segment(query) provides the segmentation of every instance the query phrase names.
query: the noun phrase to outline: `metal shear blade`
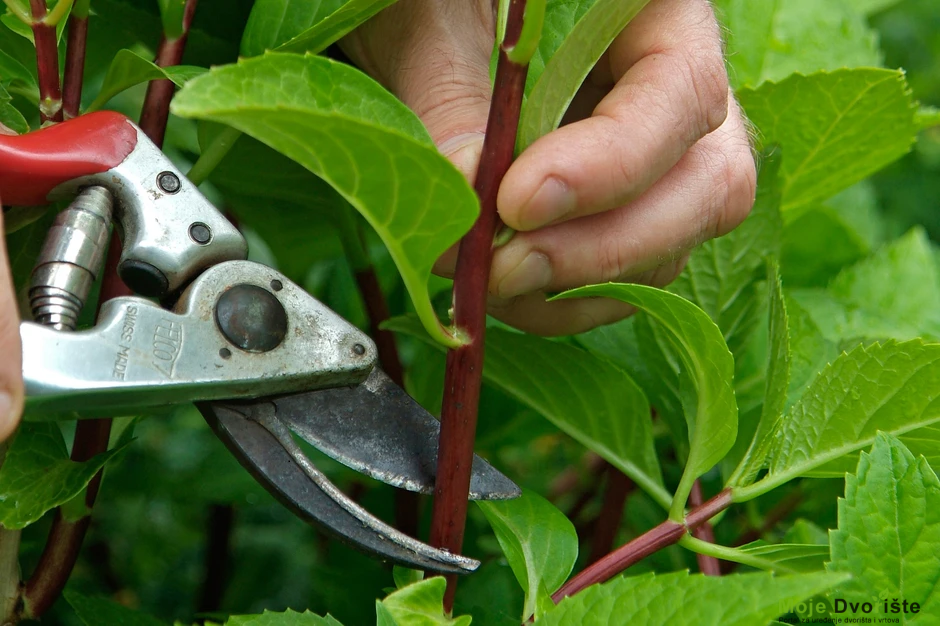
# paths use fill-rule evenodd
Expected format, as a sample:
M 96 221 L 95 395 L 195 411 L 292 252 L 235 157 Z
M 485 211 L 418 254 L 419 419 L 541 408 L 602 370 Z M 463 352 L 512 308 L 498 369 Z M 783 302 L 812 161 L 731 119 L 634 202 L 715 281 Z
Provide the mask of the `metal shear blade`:
M 298 436 L 332 458 L 355 470 L 393 486 L 426 494 L 434 493 L 440 423 L 376 366 L 364 382 L 354 387 L 342 387 L 286 396 L 273 399 L 278 419 L 290 427 Z M 474 456 L 470 488 L 470 500 L 497 500 L 517 498 L 521 492 L 515 484 L 479 456 Z
M 213 402 L 197 405 L 215 432 L 246 469 L 280 501 L 303 520 L 317 523 L 339 539 L 380 557 L 409 567 L 453 574 L 462 574 L 474 571 L 479 565 L 478 561 L 431 547 L 400 532 L 373 516 L 346 496 L 321 473 L 314 466 L 298 447 L 286 425 L 278 420 L 274 403 L 266 402 L 241 404 Z

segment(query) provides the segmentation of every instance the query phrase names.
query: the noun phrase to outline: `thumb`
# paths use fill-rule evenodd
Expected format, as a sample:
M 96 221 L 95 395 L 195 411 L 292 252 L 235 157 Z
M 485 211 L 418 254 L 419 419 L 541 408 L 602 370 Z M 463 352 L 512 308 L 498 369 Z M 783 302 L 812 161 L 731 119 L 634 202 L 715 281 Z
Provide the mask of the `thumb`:
M 0 362 L 0 441 L 6 440 L 14 431 L 19 422 L 23 404 L 22 357 L 19 329 L 19 318 L 6 249 L 2 214 L 0 210 L 0 354 L 2 358 Z

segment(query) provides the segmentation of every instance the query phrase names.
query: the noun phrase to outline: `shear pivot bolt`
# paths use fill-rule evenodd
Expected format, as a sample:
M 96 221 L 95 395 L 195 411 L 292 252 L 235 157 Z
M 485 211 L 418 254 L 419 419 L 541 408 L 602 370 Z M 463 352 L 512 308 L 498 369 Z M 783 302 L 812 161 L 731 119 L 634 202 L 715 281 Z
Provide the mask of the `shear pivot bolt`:
M 160 189 L 169 194 L 173 194 L 179 191 L 181 187 L 180 179 L 172 172 L 166 171 L 159 174 L 158 173 L 157 180 Z
M 280 345 L 287 333 L 288 320 L 285 309 L 275 296 L 262 287 L 248 284 L 238 284 L 229 289 L 221 295 L 216 305 L 215 312 L 216 323 L 223 336 L 232 344 L 242 350 L 249 352 L 267 352 Z

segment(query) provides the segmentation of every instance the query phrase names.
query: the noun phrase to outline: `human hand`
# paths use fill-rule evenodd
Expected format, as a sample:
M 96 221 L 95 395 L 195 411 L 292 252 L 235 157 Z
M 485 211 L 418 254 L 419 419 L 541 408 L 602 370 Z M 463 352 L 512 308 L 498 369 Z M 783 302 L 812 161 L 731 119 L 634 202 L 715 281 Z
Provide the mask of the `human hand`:
M 521 154 L 504 177 L 497 202 L 501 220 L 518 231 L 509 243 L 495 251 L 489 286 L 489 313 L 520 329 L 547 335 L 572 334 L 624 318 L 634 310 L 627 304 L 607 299 L 581 299 L 546 302 L 544 293 L 607 281 L 634 282 L 664 287 L 679 274 L 692 247 L 733 230 L 747 215 L 755 197 L 756 172 L 743 115 L 730 93 L 717 22 L 707 0 L 652 0 L 615 40 L 574 99 L 562 127 L 538 140 Z M 492 0 L 401 0 L 343 39 L 343 49 L 360 67 L 392 91 L 422 119 L 439 149 L 472 180 L 479 160 L 490 102 L 489 61 L 494 42 L 494 17 Z M 450 251 L 436 265 L 436 272 L 452 276 L 457 253 Z
M 19 329 L 19 317 L 5 242 L 3 215 L 0 210 L 0 358 L 0 413 L 0 441 L 4 441 L 12 434 L 19 422 L 23 404 L 22 357 Z M 16 134 L 4 126 L 0 123 L 0 134 Z

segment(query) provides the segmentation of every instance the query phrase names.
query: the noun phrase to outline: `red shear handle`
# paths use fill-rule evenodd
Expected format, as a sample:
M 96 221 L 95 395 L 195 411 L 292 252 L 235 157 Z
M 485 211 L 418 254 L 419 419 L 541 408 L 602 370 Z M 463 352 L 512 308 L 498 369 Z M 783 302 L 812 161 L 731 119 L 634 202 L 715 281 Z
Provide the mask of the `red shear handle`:
M 135 148 L 137 141 L 137 131 L 124 115 L 110 111 L 101 111 L 82 116 L 26 135 L 12 136 L 0 135 L 0 196 L 7 205 L 29 206 L 45 204 L 50 191 L 64 182 L 87 175 L 104 172 L 120 164 Z

